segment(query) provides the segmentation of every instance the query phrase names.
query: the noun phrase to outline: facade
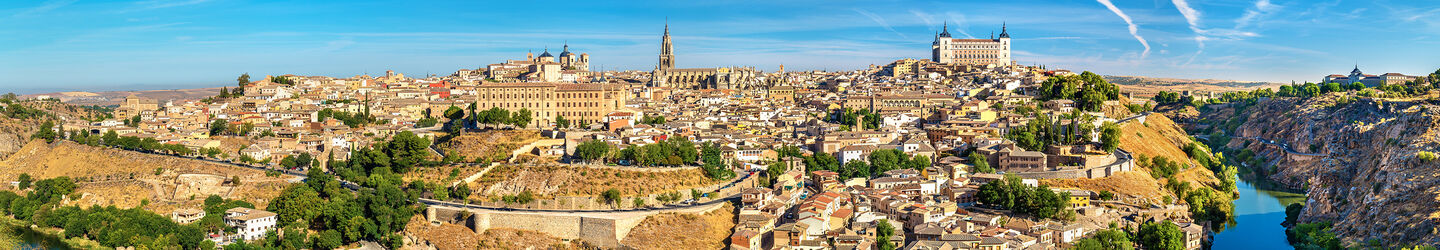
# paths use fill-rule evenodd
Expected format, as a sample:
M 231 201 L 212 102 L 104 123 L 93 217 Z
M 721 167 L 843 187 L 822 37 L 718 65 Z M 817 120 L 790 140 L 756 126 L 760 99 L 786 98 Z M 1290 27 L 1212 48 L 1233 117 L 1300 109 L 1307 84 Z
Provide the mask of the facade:
M 564 80 L 571 82 L 577 82 L 590 76 L 588 63 L 589 59 L 588 53 L 575 54 L 569 51 L 567 43 L 558 58 L 545 50 L 538 58 L 527 52 L 526 60 L 509 60 L 503 63 L 488 65 L 486 69 L 488 78 L 501 82 L 556 82 Z
M 682 68 L 675 68 L 675 59 L 667 23 L 662 40 L 661 50 L 658 60 L 657 66 L 651 74 L 651 87 L 665 87 L 691 89 L 742 89 L 751 87 L 755 83 L 758 72 L 754 67 Z
M 1347 75 L 1334 74 L 1326 76 L 1322 79 L 1321 83 L 1339 83 L 1343 85 L 1347 85 L 1358 82 L 1363 84 L 1369 87 L 1373 87 L 1385 85 L 1390 85 L 1403 84 L 1407 82 L 1416 80 L 1417 76 L 1408 76 L 1398 73 L 1388 73 L 1381 75 L 1368 75 L 1359 70 L 1358 65 Z
M 1002 32 L 998 38 L 984 39 L 970 39 L 952 38 L 947 24 L 941 33 L 937 35 L 932 45 L 932 61 L 944 64 L 988 65 L 1007 66 L 1012 64 L 1010 36 L 1004 25 L 1002 25 Z
M 536 125 L 553 120 L 558 116 L 562 116 L 571 121 L 601 122 L 607 114 L 625 107 L 629 94 L 625 86 L 613 84 L 572 84 L 550 83 L 486 83 L 476 88 L 476 104 L 478 109 L 502 108 L 512 112 L 524 109 L 531 111 Z
M 236 234 L 241 240 L 248 241 L 260 239 L 264 237 L 269 230 L 275 229 L 277 220 L 277 214 L 268 211 L 245 208 L 233 208 L 226 211 L 225 220 L 227 225 L 236 228 Z
M 124 101 L 114 112 L 115 117 L 123 119 L 127 119 L 134 116 L 141 115 L 141 113 L 148 111 L 156 111 L 159 107 L 157 99 L 144 98 L 138 97 L 132 94 L 126 97 Z

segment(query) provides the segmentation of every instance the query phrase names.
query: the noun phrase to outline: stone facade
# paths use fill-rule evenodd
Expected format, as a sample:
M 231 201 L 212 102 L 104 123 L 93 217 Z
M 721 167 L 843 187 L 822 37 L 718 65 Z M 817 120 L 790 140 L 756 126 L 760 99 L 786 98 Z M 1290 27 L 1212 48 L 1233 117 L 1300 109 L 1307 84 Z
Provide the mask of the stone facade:
M 998 38 L 984 39 L 969 39 L 951 38 L 947 25 L 943 28 L 943 32 L 938 34 L 932 44 L 932 61 L 944 64 L 988 65 L 1007 66 L 1012 64 L 1010 38 L 1007 29 L 1002 24 L 1002 32 Z
M 624 86 L 612 84 L 570 84 L 548 83 L 486 83 L 477 88 L 477 108 L 482 110 L 497 107 L 514 112 L 523 109 L 529 110 L 536 121 L 531 123 L 537 125 L 552 121 L 558 116 L 562 116 L 571 121 L 599 122 L 609 113 L 625 107 L 629 94 Z

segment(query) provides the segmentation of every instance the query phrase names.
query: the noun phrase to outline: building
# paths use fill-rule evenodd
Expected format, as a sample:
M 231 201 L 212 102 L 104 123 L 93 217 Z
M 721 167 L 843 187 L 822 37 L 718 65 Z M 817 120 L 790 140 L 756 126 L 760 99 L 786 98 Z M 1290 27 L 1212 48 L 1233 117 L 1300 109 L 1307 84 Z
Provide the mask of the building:
M 172 211 L 172 220 L 179 224 L 188 224 L 197 221 L 201 219 L 206 215 L 205 211 L 199 209 L 189 208 L 183 208 Z
M 148 111 L 154 111 L 160 108 L 156 99 L 138 97 L 132 94 L 126 97 L 123 103 L 119 107 L 115 109 L 115 117 L 123 119 L 127 119 L 131 117 L 141 115 L 141 113 Z
M 675 68 L 675 59 L 667 23 L 662 40 L 662 44 L 657 66 L 651 74 L 651 87 L 665 87 L 691 89 L 743 89 L 751 87 L 755 83 L 758 72 L 754 67 L 730 67 L 708 68 Z
M 629 94 L 624 85 L 611 84 L 512 83 L 485 83 L 476 88 L 476 104 L 478 109 L 502 108 L 514 112 L 523 109 L 531 111 L 536 125 L 555 120 L 555 117 L 560 116 L 572 121 L 601 122 L 609 113 L 625 107 Z
M 272 212 L 240 207 L 242 208 L 233 208 L 226 211 L 225 221 L 228 226 L 235 227 L 237 236 L 242 240 L 249 241 L 263 238 L 268 231 L 276 228 L 277 214 Z
M 491 64 L 486 66 L 487 78 L 500 82 L 557 82 L 561 81 L 572 82 L 582 82 L 591 75 L 589 71 L 589 58 L 588 53 L 575 54 L 569 51 L 567 43 L 558 57 L 550 54 L 547 49 L 537 58 L 531 53 L 527 53 L 525 60 L 509 60 L 503 63 Z
M 932 45 L 932 61 L 943 64 L 993 65 L 1000 66 L 1012 65 L 1010 37 L 1006 28 L 1002 23 L 1002 31 L 998 38 L 993 37 L 989 39 L 972 39 L 952 38 L 946 24 L 941 33 L 937 34 Z
M 1373 87 L 1385 85 L 1390 85 L 1403 84 L 1407 82 L 1416 80 L 1419 77 L 1413 76 L 1408 76 L 1398 73 L 1388 73 L 1381 75 L 1368 75 L 1363 73 L 1357 66 L 1347 75 L 1334 74 L 1323 77 L 1321 84 L 1335 83 L 1339 83 L 1343 85 L 1347 85 L 1359 82 L 1369 87 Z

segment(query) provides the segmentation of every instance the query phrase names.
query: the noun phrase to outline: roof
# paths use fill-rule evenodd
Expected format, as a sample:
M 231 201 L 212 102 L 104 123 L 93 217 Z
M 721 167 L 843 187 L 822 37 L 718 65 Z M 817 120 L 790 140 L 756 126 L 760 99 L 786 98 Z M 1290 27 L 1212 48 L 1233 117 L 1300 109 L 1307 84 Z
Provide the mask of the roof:
M 247 221 L 257 219 L 276 216 L 277 214 L 269 211 L 247 208 L 239 207 L 237 208 L 233 208 L 225 211 L 227 214 L 234 213 L 239 213 L 240 215 L 228 218 L 235 220 Z

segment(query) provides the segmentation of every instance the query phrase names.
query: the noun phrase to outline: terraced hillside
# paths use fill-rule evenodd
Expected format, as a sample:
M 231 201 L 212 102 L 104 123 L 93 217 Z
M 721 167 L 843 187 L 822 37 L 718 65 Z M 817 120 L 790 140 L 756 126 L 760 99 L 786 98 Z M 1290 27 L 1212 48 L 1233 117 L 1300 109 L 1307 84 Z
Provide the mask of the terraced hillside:
M 132 207 L 148 201 L 147 209 L 163 214 L 177 208 L 198 207 L 208 195 L 219 195 L 226 198 L 241 199 L 256 204 L 266 204 L 282 190 L 294 178 L 265 176 L 265 172 L 227 166 L 191 159 L 170 156 L 154 155 L 116 149 L 86 146 L 66 141 L 60 141 L 52 144 L 39 140 L 32 140 L 15 153 L 0 161 L 0 180 L 9 181 L 17 180 L 20 174 L 28 174 L 36 179 L 40 179 L 68 176 L 77 180 L 79 197 L 70 197 L 78 205 L 114 205 L 124 207 Z M 238 186 L 228 180 L 237 176 L 241 178 Z

